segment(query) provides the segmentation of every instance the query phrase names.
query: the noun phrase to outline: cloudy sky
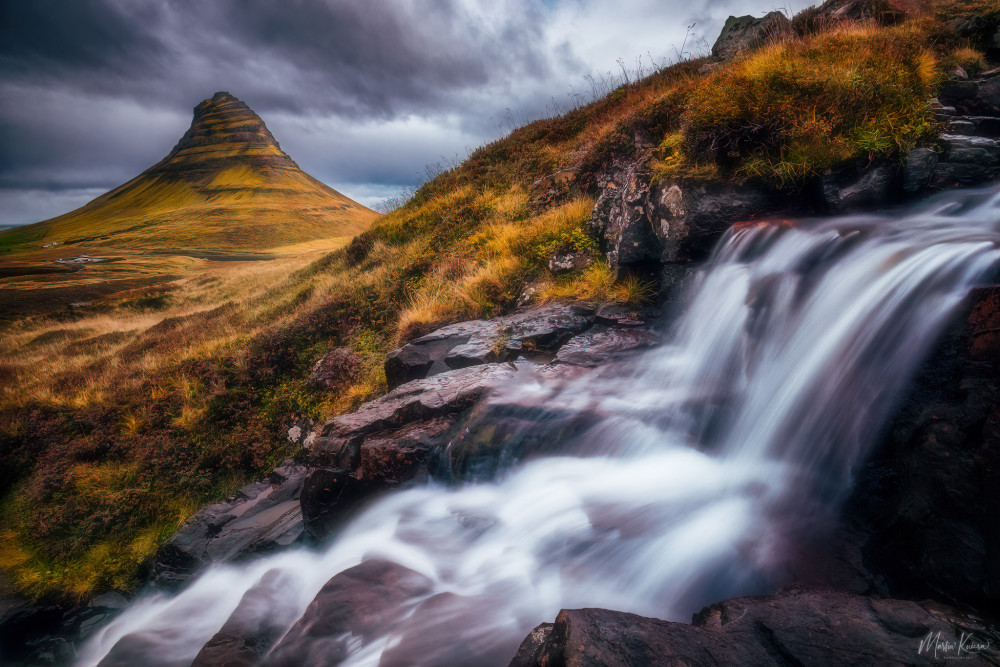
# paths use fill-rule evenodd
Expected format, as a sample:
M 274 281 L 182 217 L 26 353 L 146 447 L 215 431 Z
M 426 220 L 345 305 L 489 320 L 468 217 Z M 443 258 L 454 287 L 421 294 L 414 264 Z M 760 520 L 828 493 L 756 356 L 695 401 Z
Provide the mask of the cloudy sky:
M 0 224 L 33 222 L 66 212 L 136 175 L 162 158 L 189 126 L 194 105 L 222 89 L 244 100 L 262 117 L 283 148 L 307 172 L 368 206 L 424 179 L 425 165 L 462 158 L 472 149 L 510 129 L 510 124 L 547 115 L 591 91 L 586 76 L 619 70 L 619 58 L 629 69 L 675 59 L 690 25 L 695 25 L 684 51 L 706 52 L 727 16 L 780 10 L 794 12 L 814 3 L 805 0 L 717 0 L 243 0 L 0 0 Z

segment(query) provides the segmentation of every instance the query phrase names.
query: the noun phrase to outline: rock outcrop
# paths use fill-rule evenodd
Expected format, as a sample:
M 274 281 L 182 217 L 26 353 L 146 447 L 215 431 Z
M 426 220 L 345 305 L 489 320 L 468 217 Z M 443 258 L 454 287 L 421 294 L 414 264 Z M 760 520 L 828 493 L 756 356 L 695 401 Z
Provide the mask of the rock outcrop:
M 997 628 L 972 616 L 942 605 L 858 596 L 831 589 L 792 587 L 772 596 L 739 598 L 712 605 L 695 615 L 691 624 L 677 623 L 600 609 L 562 610 L 553 624 L 542 624 L 525 639 L 510 667 L 543 667 L 562 664 L 578 667 L 603 667 L 699 665 L 932 665 L 950 659 L 978 665 L 996 664 L 996 650 L 1000 637 Z
M 720 35 L 712 48 L 712 56 L 718 60 L 727 60 L 760 47 L 772 41 L 777 41 L 793 33 L 791 22 L 782 12 L 773 11 L 760 18 L 749 16 L 736 17 L 732 15 L 727 19 Z

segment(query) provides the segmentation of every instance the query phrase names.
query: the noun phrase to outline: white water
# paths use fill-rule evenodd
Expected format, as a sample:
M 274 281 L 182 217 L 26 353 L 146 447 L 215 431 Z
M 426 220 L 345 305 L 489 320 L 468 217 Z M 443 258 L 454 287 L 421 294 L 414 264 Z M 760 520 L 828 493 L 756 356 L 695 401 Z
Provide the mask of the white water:
M 796 541 L 828 519 L 850 488 L 850 468 L 864 457 L 910 377 L 969 288 L 990 277 L 1000 261 L 1000 191 L 956 193 L 933 201 L 920 211 L 892 218 L 840 218 L 784 229 L 763 225 L 730 232 L 700 275 L 670 344 L 639 356 L 627 365 L 568 382 L 525 371 L 490 400 L 587 411 L 602 417 L 599 424 L 581 437 L 576 453 L 525 462 L 496 481 L 453 488 L 427 486 L 392 494 L 355 518 L 325 552 L 290 551 L 241 567 L 216 567 L 175 597 L 157 595 L 140 600 L 90 640 L 79 663 L 94 666 L 121 638 L 132 635 L 151 643 L 146 665 L 188 664 L 234 610 L 245 592 L 268 576 L 282 576 L 281 593 L 264 612 L 289 627 L 330 577 L 370 557 L 385 557 L 430 577 L 436 593 L 449 592 L 459 595 L 434 614 L 425 613 L 379 637 L 356 640 L 347 665 L 375 665 L 398 644 L 405 653 L 397 664 L 507 664 L 520 640 L 539 622 L 551 621 L 561 608 L 601 607 L 684 621 L 703 605 L 736 595 L 768 591 L 780 582 Z

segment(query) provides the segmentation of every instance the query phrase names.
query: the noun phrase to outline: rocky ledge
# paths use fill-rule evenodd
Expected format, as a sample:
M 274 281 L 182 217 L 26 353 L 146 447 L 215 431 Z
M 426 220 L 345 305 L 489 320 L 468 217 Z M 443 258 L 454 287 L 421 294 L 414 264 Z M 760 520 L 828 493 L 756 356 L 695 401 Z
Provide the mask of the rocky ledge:
M 384 491 L 431 478 L 447 482 L 488 477 L 526 457 L 551 453 L 593 422 L 594 416 L 522 405 L 510 396 L 493 396 L 491 392 L 519 374 L 537 373 L 550 377 L 570 377 L 661 341 L 646 323 L 656 312 L 640 311 L 615 304 L 555 303 L 530 308 L 492 320 L 481 320 L 452 324 L 415 340 L 390 353 L 385 364 L 392 391 L 316 428 L 305 438 L 308 446 L 296 460 L 287 461 L 263 480 L 246 486 L 231 498 L 200 510 L 166 541 L 147 567 L 149 584 L 159 588 L 178 588 L 213 562 L 249 560 L 293 544 L 317 544 L 329 539 L 355 510 Z M 474 407 L 478 418 L 473 422 L 469 416 Z

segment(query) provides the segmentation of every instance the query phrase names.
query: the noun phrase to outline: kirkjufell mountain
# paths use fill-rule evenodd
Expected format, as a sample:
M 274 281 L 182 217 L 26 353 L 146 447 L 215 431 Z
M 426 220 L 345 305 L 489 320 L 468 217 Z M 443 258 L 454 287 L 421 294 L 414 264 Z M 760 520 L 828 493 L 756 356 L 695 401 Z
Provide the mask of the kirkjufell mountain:
M 192 125 L 165 158 L 130 181 L 98 197 L 81 208 L 32 226 L 48 241 L 169 249 L 214 248 L 261 249 L 320 238 L 351 236 L 365 229 L 377 214 L 305 173 L 281 148 L 259 116 L 244 103 L 227 92 L 219 92 L 195 106 Z

